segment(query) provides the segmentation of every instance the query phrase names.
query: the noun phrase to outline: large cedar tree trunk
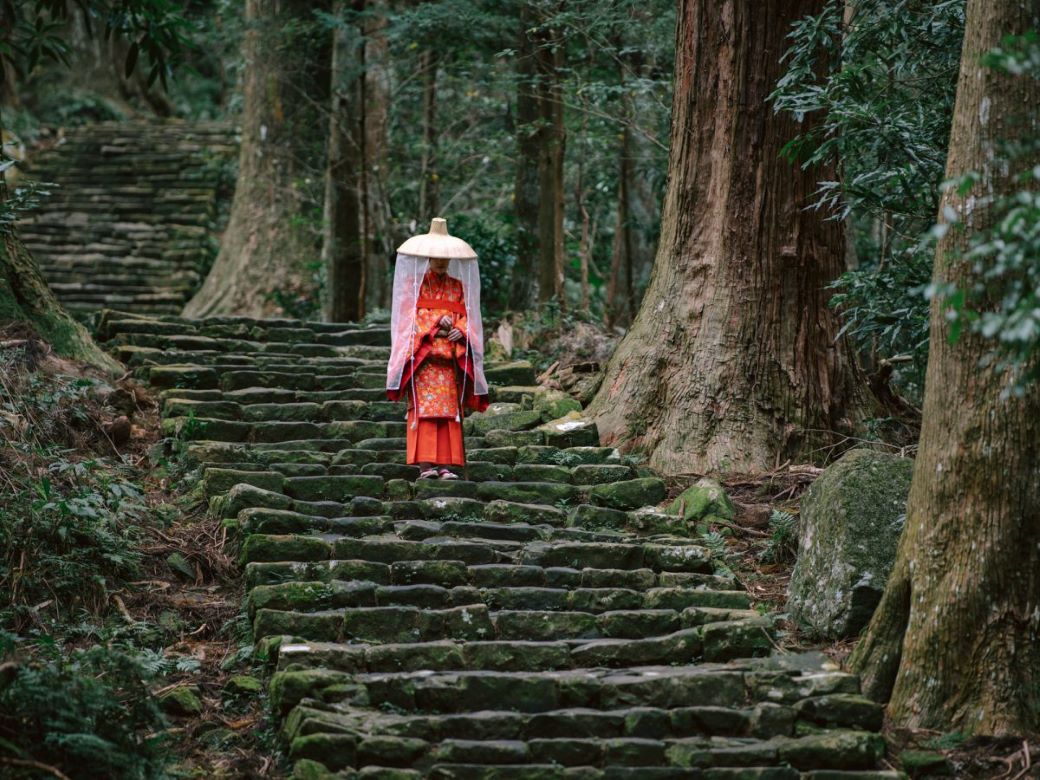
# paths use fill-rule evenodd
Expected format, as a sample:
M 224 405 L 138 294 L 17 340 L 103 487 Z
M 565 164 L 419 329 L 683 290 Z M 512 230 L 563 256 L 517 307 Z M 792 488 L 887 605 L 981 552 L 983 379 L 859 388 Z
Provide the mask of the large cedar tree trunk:
M 319 93 L 325 92 L 314 72 L 321 64 L 308 62 L 309 69 L 303 69 L 300 56 L 310 42 L 299 40 L 299 20 L 311 20 L 315 4 L 304 0 L 245 0 L 246 31 L 244 38 L 244 86 L 238 180 L 228 222 L 217 258 L 202 287 L 184 309 L 185 316 L 230 315 L 263 316 L 277 309 L 271 298 L 272 292 L 302 287 L 302 263 L 314 253 L 314 247 L 295 222 L 302 212 L 301 198 L 294 181 L 318 126 L 313 107 L 324 103 Z
M 653 274 L 636 320 L 613 356 L 591 409 L 607 442 L 626 442 L 648 452 L 650 465 L 668 473 L 764 469 L 790 458 L 811 458 L 816 447 L 855 427 L 866 407 L 865 384 L 847 340 L 837 338 L 839 326 L 825 286 L 843 270 L 843 237 L 840 223 L 806 208 L 819 179 L 829 177 L 829 171 L 806 171 L 779 158 L 781 146 L 802 129 L 788 115 L 774 113 L 766 99 L 784 69 L 781 60 L 791 22 L 821 10 L 825 0 L 797 0 L 755 5 L 745 0 L 682 0 L 679 5 L 668 190 L 663 211 L 661 236 Z
M 331 106 L 325 178 L 324 223 L 322 257 L 326 270 L 325 320 L 333 322 L 355 321 L 364 316 L 366 255 L 363 219 L 363 194 L 365 81 L 364 44 L 359 31 L 341 25 L 332 30 Z M 339 0 L 334 6 L 336 16 L 342 17 L 348 4 Z M 364 0 L 355 0 L 351 5 L 359 14 L 364 11 Z
M 1040 729 L 1040 390 L 1035 384 L 1021 396 L 1001 394 L 1008 386 L 1008 374 L 979 365 L 992 345 L 967 332 L 951 345 L 945 302 L 935 298 L 932 303 L 930 341 L 921 438 L 897 560 L 881 603 L 849 663 L 863 675 L 864 691 L 881 701 L 889 699 L 889 715 L 895 725 L 992 735 L 1029 735 Z M 1016 187 L 1007 171 L 1028 170 L 1040 159 L 1006 160 L 1000 141 L 1040 137 L 1040 86 L 1033 78 L 1004 76 L 979 64 L 981 55 L 1000 44 L 1003 36 L 1040 28 L 1040 5 L 1013 0 L 969 0 L 959 81 L 947 165 L 947 179 L 978 171 L 982 179 L 966 196 L 951 188 L 943 197 L 939 218 L 952 209 L 966 229 L 948 231 L 937 247 L 933 280 L 968 288 L 979 279 L 963 257 L 964 245 L 973 232 L 989 227 L 996 219 L 987 205 L 993 197 Z

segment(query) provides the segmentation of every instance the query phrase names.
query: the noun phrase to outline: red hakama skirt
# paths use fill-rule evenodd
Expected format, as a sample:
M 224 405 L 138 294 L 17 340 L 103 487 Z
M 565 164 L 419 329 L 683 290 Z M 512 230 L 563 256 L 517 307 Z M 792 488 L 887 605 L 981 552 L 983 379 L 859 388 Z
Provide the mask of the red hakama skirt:
M 409 409 L 407 420 L 406 449 L 406 460 L 407 464 L 429 463 L 439 465 L 463 466 L 465 462 L 463 447 L 463 435 L 461 422 L 448 418 L 424 418 L 415 419 L 415 409 Z

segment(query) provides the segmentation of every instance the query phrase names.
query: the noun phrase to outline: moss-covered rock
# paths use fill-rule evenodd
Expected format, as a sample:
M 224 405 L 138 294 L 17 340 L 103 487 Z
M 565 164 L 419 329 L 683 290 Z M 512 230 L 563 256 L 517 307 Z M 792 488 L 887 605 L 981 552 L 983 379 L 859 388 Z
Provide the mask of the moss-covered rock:
M 828 639 L 856 636 L 868 622 L 879 601 L 895 559 L 896 549 L 903 525 L 912 469 L 912 460 L 867 449 L 857 449 L 850 452 L 823 472 L 802 499 L 799 550 L 788 593 L 788 609 L 793 618 L 813 634 Z
M 266 490 L 278 492 L 282 489 L 283 475 L 275 471 L 264 471 L 256 470 L 252 471 L 224 468 L 210 468 L 204 470 L 204 492 L 207 497 L 225 493 L 237 484 L 246 484 Z
M 584 446 L 599 446 L 599 435 L 595 422 L 584 417 L 577 411 L 573 411 L 561 417 L 539 426 L 536 430 L 544 432 L 546 445 L 564 448 Z
M 528 445 L 544 445 L 545 436 L 544 432 L 538 429 L 520 431 L 502 430 L 490 430 L 484 435 L 485 445 L 492 448 L 521 447 Z
M 322 764 L 317 761 L 310 759 L 301 759 L 294 762 L 292 776 L 293 780 L 336 780 L 336 775 L 330 771 Z
M 494 430 L 525 430 L 533 427 L 542 421 L 541 413 L 533 410 L 522 410 L 518 404 L 498 403 L 490 406 L 485 412 L 472 414 L 467 417 L 465 423 L 466 433 L 470 435 L 482 435 Z
M 935 776 L 949 776 L 953 774 L 953 769 L 948 759 L 941 752 L 923 750 L 909 749 L 901 752 L 899 757 L 904 771 L 912 778 Z
M 275 535 L 255 534 L 247 537 L 242 546 L 239 556 L 240 564 L 258 561 L 309 561 L 328 560 L 331 556 L 332 546 L 326 540 L 316 537 L 297 535 Z
M 563 525 L 566 520 L 566 513 L 561 509 L 553 506 L 537 504 L 519 503 L 496 499 L 482 505 L 484 519 L 496 523 L 518 523 Z
M 236 695 L 259 695 L 263 690 L 263 683 L 257 678 L 250 675 L 235 675 L 228 679 L 224 686 L 224 690 L 225 694 Z
M 354 766 L 357 741 L 353 735 L 343 734 L 319 734 L 309 734 L 295 738 L 290 745 L 290 756 L 294 759 L 311 759 L 331 769 L 338 769 Z
M 590 496 L 593 502 L 599 505 L 621 510 L 630 510 L 645 506 L 654 506 L 663 500 L 666 494 L 664 482 L 658 478 L 640 478 L 625 481 L 595 485 L 590 490 Z
M 735 508 L 721 484 L 709 478 L 702 478 L 682 492 L 667 508 L 667 514 L 679 516 L 689 523 L 710 523 L 714 519 L 730 521 L 735 517 Z
M 329 698 L 340 698 L 339 694 L 346 694 L 344 687 L 351 683 L 351 675 L 341 672 L 323 669 L 310 669 L 306 670 L 278 672 L 272 675 L 269 686 L 269 694 L 272 710 L 284 714 L 306 697 L 321 700 Z
M 158 698 L 160 706 L 164 712 L 176 716 L 191 716 L 200 714 L 203 709 L 203 704 L 196 687 L 190 686 L 178 686 L 160 694 Z
M 581 412 L 582 404 L 566 393 L 556 389 L 540 387 L 534 396 L 533 409 L 539 413 L 542 420 L 546 422 L 560 418 L 572 412 Z
M 212 516 L 219 517 L 233 517 L 238 515 L 242 510 L 253 507 L 287 510 L 292 506 L 292 499 L 281 493 L 241 483 L 232 486 L 226 494 L 214 496 L 210 499 L 209 509 Z
M 850 730 L 834 730 L 800 738 L 781 745 L 779 753 L 781 759 L 802 770 L 821 769 L 874 769 L 885 753 L 885 740 L 880 734 Z

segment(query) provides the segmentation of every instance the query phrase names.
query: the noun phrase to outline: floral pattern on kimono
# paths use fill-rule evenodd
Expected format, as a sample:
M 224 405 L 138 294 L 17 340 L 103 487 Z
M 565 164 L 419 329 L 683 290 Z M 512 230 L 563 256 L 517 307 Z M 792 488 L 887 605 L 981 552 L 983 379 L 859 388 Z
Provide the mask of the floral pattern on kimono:
M 467 324 L 463 287 L 460 281 L 446 274 L 438 274 L 430 270 L 425 274 L 420 290 L 417 304 L 412 357 L 415 365 L 406 365 L 401 388 L 408 381 L 415 383 L 406 391 L 409 410 L 416 404 L 419 418 L 442 418 L 457 419 L 459 415 L 459 379 L 466 370 L 466 407 L 482 410 L 488 406 L 487 396 L 473 396 L 472 367 L 467 364 L 467 348 L 465 335 Z M 437 335 L 440 330 L 439 321 L 446 315 L 452 318 L 452 327 L 463 332 L 463 338 L 456 342 L 449 341 L 446 336 Z M 388 391 L 388 396 L 394 399 L 406 393 Z
M 456 379 L 456 369 L 454 363 L 445 359 L 431 358 L 426 360 L 416 370 L 414 379 L 416 391 L 414 398 L 418 405 L 418 414 L 420 418 L 448 418 L 455 419 L 459 412 L 458 386 Z

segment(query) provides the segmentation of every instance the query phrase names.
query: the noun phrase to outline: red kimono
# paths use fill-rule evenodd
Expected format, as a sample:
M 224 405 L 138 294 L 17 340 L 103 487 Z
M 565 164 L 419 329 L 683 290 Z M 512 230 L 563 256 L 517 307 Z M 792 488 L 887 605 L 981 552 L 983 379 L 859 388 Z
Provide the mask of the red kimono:
M 408 405 L 406 462 L 462 466 L 465 462 L 463 444 L 462 407 L 482 411 L 488 407 L 487 396 L 474 396 L 473 368 L 466 355 L 466 313 L 462 283 L 452 277 L 429 270 L 424 276 L 417 301 L 416 322 L 411 358 L 406 362 L 399 390 L 388 390 L 389 400 L 399 400 L 406 396 Z M 438 335 L 441 330 L 440 319 L 446 315 L 452 318 L 452 327 L 463 332 L 463 338 L 457 342 L 450 342 L 445 335 Z

